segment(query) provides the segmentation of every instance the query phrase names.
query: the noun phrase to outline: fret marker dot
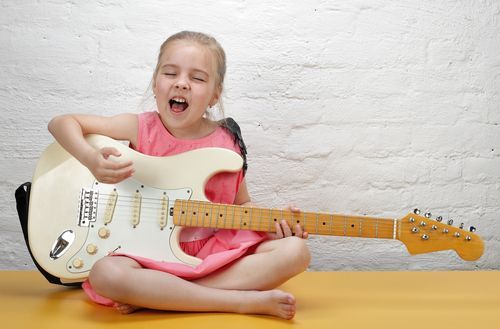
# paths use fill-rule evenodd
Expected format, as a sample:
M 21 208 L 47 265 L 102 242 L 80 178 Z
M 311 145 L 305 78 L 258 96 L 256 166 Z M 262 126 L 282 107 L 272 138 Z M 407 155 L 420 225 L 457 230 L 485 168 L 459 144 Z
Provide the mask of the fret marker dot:
M 326 223 L 324 222 L 321 224 L 326 225 Z

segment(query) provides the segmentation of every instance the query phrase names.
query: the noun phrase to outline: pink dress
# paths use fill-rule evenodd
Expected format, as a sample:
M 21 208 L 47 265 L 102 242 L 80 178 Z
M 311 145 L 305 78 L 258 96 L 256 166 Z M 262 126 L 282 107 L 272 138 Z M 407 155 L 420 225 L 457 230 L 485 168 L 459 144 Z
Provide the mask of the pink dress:
M 249 253 L 254 246 L 266 239 L 266 234 L 250 231 L 228 230 L 216 230 L 205 228 L 186 228 L 181 232 L 180 241 L 180 246 L 186 253 L 198 257 L 204 261 L 195 268 L 183 264 L 158 261 L 141 257 L 119 254 L 115 255 L 130 257 L 146 268 L 167 272 L 188 280 L 200 278 L 207 275 Z M 210 135 L 196 140 L 180 140 L 171 135 L 163 125 L 157 112 L 146 112 L 138 115 L 139 129 L 136 150 L 144 154 L 155 156 L 169 156 L 195 149 L 206 147 L 222 147 L 240 153 L 239 145 L 235 145 L 233 138 L 225 128 L 219 127 Z M 212 202 L 228 204 L 233 204 L 240 184 L 243 179 L 243 172 L 234 173 L 221 173 L 214 176 L 207 183 L 205 189 L 205 195 Z M 87 279 L 82 286 L 89 297 L 95 302 L 110 306 L 114 304 L 112 300 L 96 294 Z

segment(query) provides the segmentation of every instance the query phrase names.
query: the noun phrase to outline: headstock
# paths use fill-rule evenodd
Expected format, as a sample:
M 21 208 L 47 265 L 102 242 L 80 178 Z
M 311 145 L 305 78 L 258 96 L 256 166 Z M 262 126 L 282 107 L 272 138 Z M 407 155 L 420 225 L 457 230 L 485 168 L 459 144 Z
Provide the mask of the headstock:
M 482 240 L 475 232 L 475 228 L 471 227 L 469 231 L 463 230 L 463 224 L 458 227 L 452 226 L 453 220 L 448 220 L 446 224 L 442 222 L 442 218 L 431 219 L 431 214 L 427 213 L 421 216 L 419 210 L 415 208 L 415 211 L 398 220 L 398 231 L 397 238 L 405 244 L 410 254 L 416 254 L 432 252 L 444 250 L 455 250 L 463 260 L 472 261 L 479 259 L 483 253 L 484 249 L 484 244 Z

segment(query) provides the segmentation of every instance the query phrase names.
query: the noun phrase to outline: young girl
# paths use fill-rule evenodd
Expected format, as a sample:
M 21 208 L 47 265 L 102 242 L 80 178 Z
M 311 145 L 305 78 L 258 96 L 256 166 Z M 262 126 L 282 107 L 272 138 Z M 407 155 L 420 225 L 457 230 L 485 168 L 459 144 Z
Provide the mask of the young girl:
M 297 225 L 294 236 L 285 221 L 276 224 L 274 239 L 263 233 L 236 230 L 184 229 L 181 234 L 181 247 L 187 253 L 203 259 L 203 263 L 195 268 L 188 267 L 180 269 L 168 263 L 126 255 L 114 255 L 103 258 L 96 262 L 83 286 L 90 298 L 98 303 L 115 306 L 121 313 L 129 313 L 141 308 L 181 311 L 205 311 L 265 314 L 291 319 L 295 313 L 295 299 L 291 294 L 273 289 L 307 268 L 310 258 L 304 239 L 308 235 Z M 196 148 L 218 146 L 241 152 L 230 132 L 207 117 L 207 110 L 217 104 L 221 96 L 226 66 L 224 51 L 215 39 L 202 33 L 184 31 L 171 36 L 162 44 L 152 80 L 152 87 L 158 111 L 135 114 L 122 114 L 112 117 L 85 115 L 66 115 L 55 117 L 49 124 L 49 130 L 61 145 L 91 171 L 97 180 L 111 185 L 134 175 L 134 163 L 111 161 L 110 156 L 119 157 L 120 153 L 114 148 L 95 149 L 86 142 L 84 135 L 92 133 L 105 135 L 115 139 L 130 141 L 130 147 L 142 153 L 155 156 L 173 155 Z M 216 175 L 206 184 L 206 195 L 212 202 L 243 205 L 252 205 L 242 170 L 238 173 L 224 173 Z

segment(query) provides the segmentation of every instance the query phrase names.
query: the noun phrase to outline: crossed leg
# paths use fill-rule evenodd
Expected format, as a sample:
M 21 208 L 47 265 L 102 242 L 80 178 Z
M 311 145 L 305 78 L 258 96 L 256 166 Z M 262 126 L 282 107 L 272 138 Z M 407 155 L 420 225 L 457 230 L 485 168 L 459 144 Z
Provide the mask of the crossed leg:
M 258 246 L 255 253 L 242 258 L 210 275 L 194 281 L 188 281 L 167 273 L 143 268 L 131 258 L 117 256 L 106 257 L 97 262 L 90 273 L 89 281 L 96 292 L 117 302 L 117 309 L 124 313 L 128 313 L 142 307 L 154 309 L 178 311 L 195 311 L 228 312 L 272 315 L 287 319 L 293 318 L 295 311 L 295 299 L 293 295 L 279 290 L 272 290 L 293 276 L 305 270 L 309 264 L 310 256 L 304 240 L 296 237 L 289 237 L 284 239 L 265 241 Z

